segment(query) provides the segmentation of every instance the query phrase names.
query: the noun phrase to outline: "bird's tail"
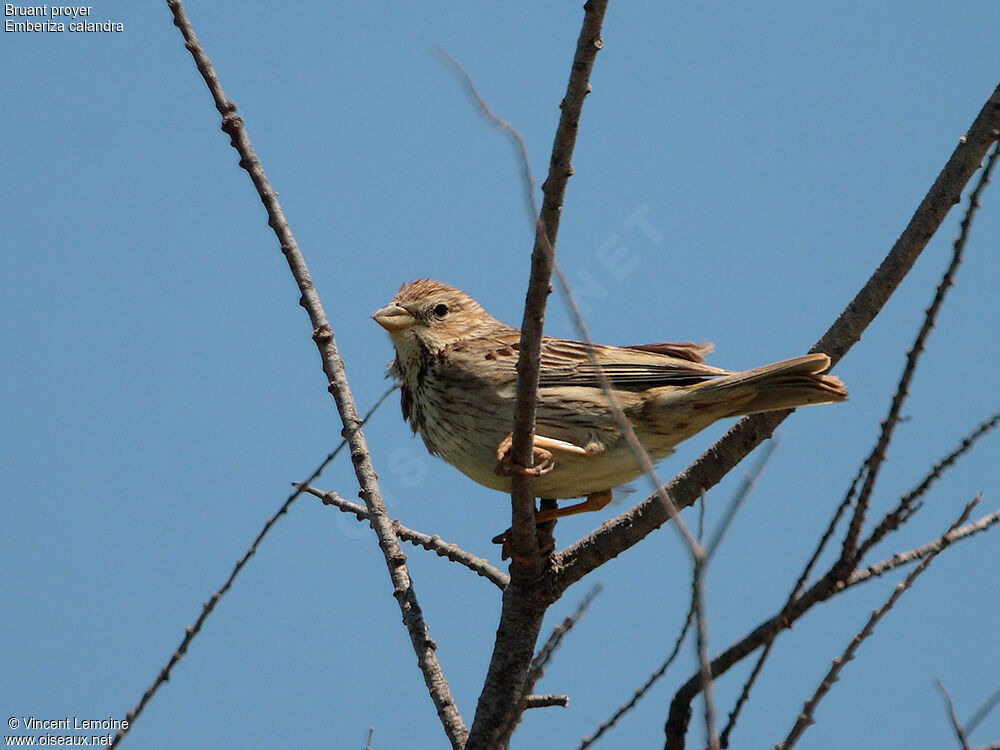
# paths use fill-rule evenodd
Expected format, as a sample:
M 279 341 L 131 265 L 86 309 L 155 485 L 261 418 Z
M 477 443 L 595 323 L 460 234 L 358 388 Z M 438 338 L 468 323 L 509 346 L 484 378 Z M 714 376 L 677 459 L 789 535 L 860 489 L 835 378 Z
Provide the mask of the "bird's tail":
M 846 388 L 837 377 L 821 374 L 830 367 L 830 359 L 826 354 L 814 353 L 714 379 L 699 385 L 696 389 L 704 397 L 714 392 L 729 391 L 746 391 L 746 397 L 732 400 L 733 410 L 726 416 L 741 416 L 808 405 L 844 401 L 847 397 Z

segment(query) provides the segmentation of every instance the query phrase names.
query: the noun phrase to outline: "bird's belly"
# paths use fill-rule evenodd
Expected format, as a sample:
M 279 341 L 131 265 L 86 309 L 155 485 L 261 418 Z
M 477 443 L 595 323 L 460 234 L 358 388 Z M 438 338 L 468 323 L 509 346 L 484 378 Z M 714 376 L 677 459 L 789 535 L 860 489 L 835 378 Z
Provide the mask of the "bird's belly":
M 583 497 L 591 493 L 614 488 L 627 483 L 641 476 L 644 472 L 626 445 L 608 450 L 599 456 L 584 456 L 556 453 L 554 457 L 555 464 L 552 471 L 534 479 L 534 493 L 536 497 L 559 499 Z M 491 448 L 474 457 L 469 450 L 469 443 L 461 440 L 454 440 L 438 447 L 439 456 L 478 484 L 503 492 L 510 492 L 510 477 L 496 475 L 496 446 L 506 436 L 496 433 L 496 442 L 484 443 Z
M 479 484 L 503 492 L 510 492 L 510 477 L 495 474 L 498 446 L 510 433 L 513 420 L 513 395 L 489 390 L 450 389 L 443 398 L 443 389 L 429 388 L 423 395 L 415 424 L 429 450 Z M 576 498 L 622 485 L 642 475 L 643 471 L 625 442 L 606 430 L 602 436 L 606 450 L 596 455 L 583 455 L 559 451 L 554 452 L 554 469 L 534 480 L 534 496 L 555 499 Z M 655 462 L 671 453 L 671 446 L 656 446 L 651 457 Z M 477 403 L 472 397 L 474 392 L 481 398 Z
M 569 454 L 555 456 L 555 467 L 551 472 L 536 479 L 534 486 L 535 496 L 556 499 L 583 497 L 592 493 L 614 488 L 627 483 L 643 475 L 643 470 L 627 445 L 620 445 L 595 456 L 584 456 Z

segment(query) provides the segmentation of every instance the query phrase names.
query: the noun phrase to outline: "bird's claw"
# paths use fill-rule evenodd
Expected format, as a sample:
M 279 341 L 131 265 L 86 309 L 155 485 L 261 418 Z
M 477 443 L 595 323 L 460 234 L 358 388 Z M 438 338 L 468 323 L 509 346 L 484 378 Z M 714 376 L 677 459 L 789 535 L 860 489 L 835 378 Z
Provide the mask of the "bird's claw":
M 509 528 L 491 539 L 492 543 L 501 545 L 501 560 L 511 559 L 525 565 L 533 563 L 533 559 L 518 554 L 513 550 L 512 541 L 512 529 Z M 554 554 L 555 546 L 555 540 L 550 529 L 547 533 L 539 527 L 538 532 L 539 555 L 543 560 Z
M 514 473 L 530 477 L 538 477 L 549 473 L 556 467 L 552 452 L 537 446 L 533 446 L 533 467 L 524 467 L 514 463 L 511 456 L 512 448 L 512 434 L 506 437 L 499 445 L 496 452 L 497 462 L 495 473 L 500 476 L 509 476 Z

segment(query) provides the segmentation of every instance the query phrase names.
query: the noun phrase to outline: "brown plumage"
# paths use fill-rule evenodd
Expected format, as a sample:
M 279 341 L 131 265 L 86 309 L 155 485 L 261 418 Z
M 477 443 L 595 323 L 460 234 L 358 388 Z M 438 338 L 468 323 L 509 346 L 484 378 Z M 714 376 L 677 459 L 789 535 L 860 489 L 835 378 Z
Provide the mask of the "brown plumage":
M 372 317 L 389 332 L 397 354 L 390 373 L 401 383 L 403 416 L 421 436 L 427 448 L 477 482 L 495 490 L 510 491 L 510 464 L 505 452 L 513 422 L 519 331 L 496 320 L 467 294 L 439 282 L 423 279 L 403 285 L 392 301 Z M 660 343 L 640 346 L 595 346 L 596 359 L 613 385 L 615 397 L 654 462 L 671 454 L 676 445 L 719 419 L 846 399 L 846 390 L 838 378 L 822 374 L 830 365 L 826 354 L 811 354 L 743 372 L 726 371 L 703 363 L 712 346 L 687 343 Z M 583 510 L 595 509 L 606 503 L 610 489 L 639 477 L 643 472 L 628 447 L 605 396 L 585 344 L 556 338 L 543 338 L 536 422 L 536 464 L 543 463 L 534 485 L 536 496 L 557 499 L 599 495 L 601 499 Z

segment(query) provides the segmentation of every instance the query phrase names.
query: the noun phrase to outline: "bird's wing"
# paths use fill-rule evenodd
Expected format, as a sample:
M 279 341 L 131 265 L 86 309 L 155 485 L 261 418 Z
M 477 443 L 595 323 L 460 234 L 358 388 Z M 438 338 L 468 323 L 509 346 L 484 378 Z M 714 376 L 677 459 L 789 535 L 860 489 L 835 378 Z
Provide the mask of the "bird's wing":
M 732 373 L 726 370 L 704 364 L 703 358 L 711 349 L 711 344 L 663 343 L 622 347 L 594 345 L 593 353 L 601 369 L 616 389 L 635 391 L 670 385 L 688 385 Z M 601 388 L 600 377 L 584 343 L 544 336 L 542 343 L 539 387 L 580 387 Z M 476 359 L 476 368 L 491 369 L 493 377 L 499 382 L 512 382 L 516 380 L 516 365 L 518 357 L 520 334 L 516 329 L 509 328 L 486 339 L 478 339 L 474 344 L 459 347 L 451 353 L 457 360 Z
M 595 346 L 593 352 L 597 364 L 616 389 L 640 391 L 655 387 L 688 385 L 731 373 L 703 363 L 703 355 L 710 350 L 711 346 L 686 343 L 663 343 L 629 347 Z M 600 388 L 601 383 L 597 367 L 589 355 L 586 344 L 559 339 L 547 338 L 543 340 L 540 387 L 579 386 Z

